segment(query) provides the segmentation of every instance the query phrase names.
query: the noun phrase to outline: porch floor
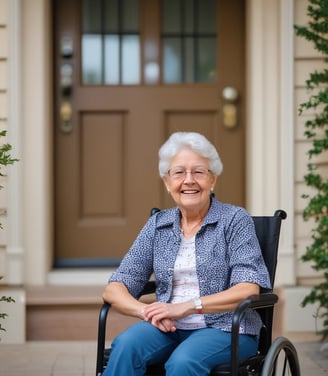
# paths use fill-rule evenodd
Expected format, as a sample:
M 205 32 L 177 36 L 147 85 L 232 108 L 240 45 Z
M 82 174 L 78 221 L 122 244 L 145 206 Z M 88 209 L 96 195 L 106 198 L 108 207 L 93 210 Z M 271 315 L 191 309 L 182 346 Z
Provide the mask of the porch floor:
M 96 345 L 95 341 L 30 341 L 25 344 L 18 345 L 10 344 L 0 344 L 0 375 L 7 376 L 95 376 L 96 350 Z M 301 375 L 324 376 L 328 376 L 328 349 L 324 350 L 320 349 L 322 345 L 318 338 L 312 335 L 292 334 L 286 334 L 287 337 L 292 340 L 297 349 L 301 366 Z

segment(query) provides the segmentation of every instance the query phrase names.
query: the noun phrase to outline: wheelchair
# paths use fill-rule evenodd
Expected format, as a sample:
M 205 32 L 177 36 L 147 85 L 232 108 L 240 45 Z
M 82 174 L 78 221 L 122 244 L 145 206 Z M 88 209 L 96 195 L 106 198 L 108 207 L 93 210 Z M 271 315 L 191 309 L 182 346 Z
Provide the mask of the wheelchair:
M 300 376 L 300 367 L 297 352 L 293 344 L 286 338 L 281 336 L 277 338 L 272 342 L 272 330 L 274 306 L 278 301 L 278 296 L 273 293 L 262 292 L 258 295 L 251 296 L 239 303 L 233 314 L 231 333 L 231 360 L 229 364 L 217 365 L 211 371 L 210 376 L 260 376 L 283 375 Z M 280 210 L 276 210 L 273 216 L 258 216 L 252 217 L 255 225 L 256 232 L 262 252 L 263 257 L 269 273 L 272 286 L 274 286 L 275 275 L 278 255 L 278 250 L 281 221 L 287 217 L 286 211 Z M 243 361 L 238 361 L 239 326 L 245 311 L 249 308 L 255 309 L 260 314 L 263 323 L 259 339 L 259 345 L 257 354 Z M 111 305 L 105 301 L 99 312 L 96 376 L 101 376 L 105 369 L 110 357 L 110 348 L 105 348 L 106 334 L 106 324 Z M 164 363 L 147 366 L 146 376 L 161 376 L 165 375 Z M 149 281 L 141 295 L 147 295 L 155 292 L 155 281 Z M 151 215 L 155 213 L 160 209 L 152 209 Z

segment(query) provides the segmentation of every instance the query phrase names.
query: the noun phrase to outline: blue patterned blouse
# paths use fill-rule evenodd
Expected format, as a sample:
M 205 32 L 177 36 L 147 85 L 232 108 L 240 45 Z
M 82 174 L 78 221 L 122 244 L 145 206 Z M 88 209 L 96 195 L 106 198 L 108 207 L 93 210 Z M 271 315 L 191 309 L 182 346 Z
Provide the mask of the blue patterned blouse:
M 224 204 L 212 198 L 210 207 L 201 227 L 196 235 L 195 243 L 196 251 L 196 272 L 199 280 L 200 296 L 204 296 L 223 291 L 236 284 L 242 282 L 255 283 L 265 289 L 271 289 L 269 275 L 264 263 L 256 235 L 253 220 L 245 209 L 228 204 Z M 156 285 L 156 297 L 158 301 L 169 302 L 172 295 L 173 281 L 173 272 L 176 256 L 181 242 L 180 221 L 180 212 L 178 208 L 163 210 L 150 217 L 121 263 L 118 269 L 114 272 L 109 281 L 123 282 L 134 297 L 138 297 L 140 293 L 152 274 L 154 274 Z M 259 315 L 254 311 L 248 309 L 241 323 L 240 332 L 253 335 L 258 335 L 262 324 Z M 232 312 L 212 314 L 205 314 L 205 320 L 208 327 L 215 327 L 225 331 L 231 332 Z

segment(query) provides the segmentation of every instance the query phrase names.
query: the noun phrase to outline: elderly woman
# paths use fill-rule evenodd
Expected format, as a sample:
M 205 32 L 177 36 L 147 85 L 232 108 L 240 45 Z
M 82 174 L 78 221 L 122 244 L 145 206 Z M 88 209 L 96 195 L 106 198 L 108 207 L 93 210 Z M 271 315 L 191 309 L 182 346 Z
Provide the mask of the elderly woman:
M 262 258 L 252 219 L 244 209 L 217 201 L 211 193 L 222 170 L 222 165 L 216 149 L 203 135 L 192 132 L 176 132 L 166 141 L 159 151 L 159 171 L 168 192 L 176 203 L 177 207 L 161 211 L 150 217 L 117 270 L 111 277 L 103 295 L 104 300 L 109 302 L 121 313 L 142 319 L 116 337 L 112 345 L 112 353 L 104 375 L 122 376 L 143 375 L 148 364 L 164 361 L 167 376 L 208 375 L 215 365 L 230 362 L 230 352 L 232 312 L 240 301 L 251 295 L 258 294 L 261 288 L 270 289 L 269 276 Z M 239 356 L 241 360 L 256 353 L 261 322 L 260 318 L 254 311 L 248 310 L 241 323 Z M 156 281 L 156 302 L 149 304 L 136 300 L 152 273 Z

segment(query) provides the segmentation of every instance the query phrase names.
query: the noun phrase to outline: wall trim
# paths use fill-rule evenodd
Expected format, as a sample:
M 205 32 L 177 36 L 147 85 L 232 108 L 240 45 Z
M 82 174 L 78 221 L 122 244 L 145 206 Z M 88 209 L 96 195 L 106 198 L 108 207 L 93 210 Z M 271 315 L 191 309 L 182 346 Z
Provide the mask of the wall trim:
M 52 88 L 51 17 L 51 3 L 47 0 L 31 0 L 22 2 L 22 23 L 23 27 L 22 40 L 22 46 L 33 46 L 33 48 L 23 48 L 23 125 L 25 130 L 24 137 L 24 193 L 24 210 L 25 278 L 25 283 L 32 285 L 45 285 L 47 281 L 47 275 L 52 263 L 52 245 L 53 217 L 52 213 L 53 197 L 52 178 L 53 174 L 52 157 L 53 134 L 52 129 Z
M 280 101 L 280 164 L 279 168 L 280 174 L 280 202 L 281 206 L 288 214 L 287 219 L 283 225 L 283 229 L 279 254 L 279 267 L 277 275 L 277 284 L 282 284 L 291 286 L 296 284 L 296 267 L 297 261 L 294 237 L 295 228 L 294 217 L 295 209 L 294 196 L 295 192 L 294 181 L 294 171 L 295 167 L 294 158 L 294 126 L 295 122 L 294 115 L 294 27 L 294 7 L 293 0 L 280 0 L 280 43 L 281 47 L 280 66 L 280 91 L 279 93 Z
M 288 215 L 288 219 L 283 222 L 280 245 L 281 264 L 285 270 L 278 269 L 282 272 L 277 274 L 277 285 L 295 284 L 296 280 L 295 270 L 294 229 L 294 180 L 293 147 L 294 143 L 293 92 L 293 0 L 273 0 L 266 2 L 259 0 L 248 0 L 247 5 L 247 96 L 248 100 L 247 109 L 247 178 L 247 208 L 254 215 L 272 215 L 276 209 L 284 209 Z

